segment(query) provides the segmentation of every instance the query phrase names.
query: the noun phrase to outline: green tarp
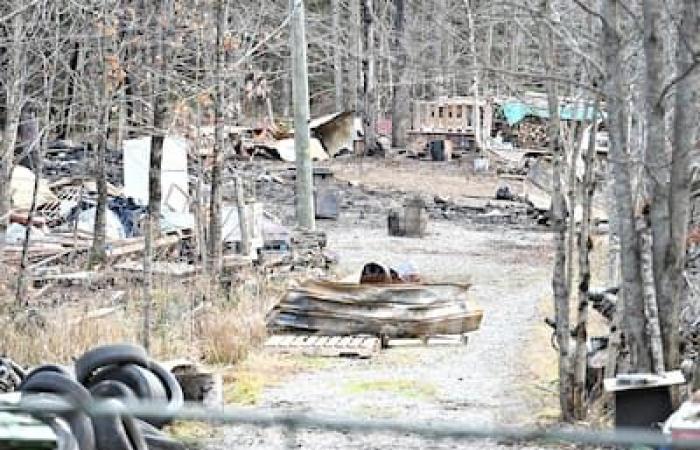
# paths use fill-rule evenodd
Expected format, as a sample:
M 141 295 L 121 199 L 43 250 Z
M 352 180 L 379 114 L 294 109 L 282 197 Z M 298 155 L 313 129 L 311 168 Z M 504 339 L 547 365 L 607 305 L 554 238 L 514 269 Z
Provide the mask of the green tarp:
M 516 101 L 503 103 L 502 109 L 505 117 L 509 125 L 512 126 L 518 123 L 528 116 L 532 116 L 545 119 L 549 118 L 549 112 L 547 107 L 539 107 Z M 593 107 L 586 107 L 570 105 L 560 106 L 559 116 L 563 120 L 574 120 L 578 121 L 585 120 L 592 120 L 593 116 Z M 599 118 L 603 118 L 603 114 L 599 113 Z

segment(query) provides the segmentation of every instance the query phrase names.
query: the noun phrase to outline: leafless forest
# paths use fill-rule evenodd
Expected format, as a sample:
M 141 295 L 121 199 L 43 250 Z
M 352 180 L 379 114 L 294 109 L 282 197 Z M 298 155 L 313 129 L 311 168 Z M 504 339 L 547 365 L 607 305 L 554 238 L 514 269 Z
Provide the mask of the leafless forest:
M 297 280 L 346 275 L 383 256 L 419 260 L 424 279 L 472 282 L 485 309 L 483 335 L 490 348 L 514 345 L 504 322 L 498 331 L 487 326 L 500 309 L 489 299 L 529 297 L 519 310 L 515 300 L 505 301 L 504 317 L 516 316 L 513 334 L 550 333 L 542 318 L 552 316 L 554 351 L 545 337 L 532 346 L 554 365 L 557 421 L 597 420 L 602 379 L 625 373 L 668 373 L 682 368 L 690 387 L 700 386 L 700 368 L 696 371 L 700 329 L 700 208 L 698 137 L 700 72 L 700 0 L 434 0 L 239 0 L 4 0 L 0 12 L 0 352 L 27 365 L 50 360 L 64 362 L 99 342 L 136 341 L 161 358 L 187 357 L 216 366 L 246 364 L 267 338 L 266 315 Z M 425 200 L 432 234 L 412 246 L 383 235 L 389 210 L 417 194 Z M 319 173 L 329 173 L 340 198 L 341 220 L 314 220 L 312 188 L 320 195 Z M 346 146 L 323 140 L 324 126 L 348 114 L 352 137 Z M 260 219 L 266 234 L 289 233 L 287 246 L 270 256 L 255 227 Z M 172 189 L 166 183 L 173 176 L 177 142 L 185 142 L 185 182 Z M 529 274 L 530 285 L 503 285 L 482 268 Z M 454 145 L 452 161 L 429 161 L 434 139 Z M 139 141 L 147 150 L 140 179 L 127 159 Z M 605 336 L 606 352 L 591 369 L 591 335 Z M 467 123 L 439 131 L 441 120 Z M 674 390 L 674 406 L 686 398 L 685 389 Z M 242 383 L 240 374 L 224 376 L 224 383 Z M 542 306 L 534 285 L 548 291 Z M 489 359 L 476 337 L 474 352 Z M 334 246 L 342 269 L 332 268 Z M 511 211 L 496 224 L 493 212 Z M 136 207 L 126 200 L 142 192 Z M 524 187 L 538 185 L 539 198 Z

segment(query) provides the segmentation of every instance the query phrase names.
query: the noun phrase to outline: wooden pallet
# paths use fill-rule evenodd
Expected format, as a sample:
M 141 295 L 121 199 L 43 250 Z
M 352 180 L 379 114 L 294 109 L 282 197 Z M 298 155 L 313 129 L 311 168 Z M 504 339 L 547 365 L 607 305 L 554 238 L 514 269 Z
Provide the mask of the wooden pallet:
M 379 351 L 381 346 L 379 338 L 370 336 L 326 336 L 308 335 L 283 334 L 271 336 L 265 343 L 265 349 L 272 352 L 287 354 L 299 354 L 307 356 L 340 357 L 346 357 L 369 358 Z
M 391 338 L 386 340 L 385 345 L 386 348 L 406 347 L 423 346 L 458 346 L 467 345 L 468 341 L 468 333 L 463 334 L 443 335 L 433 335 L 420 338 Z

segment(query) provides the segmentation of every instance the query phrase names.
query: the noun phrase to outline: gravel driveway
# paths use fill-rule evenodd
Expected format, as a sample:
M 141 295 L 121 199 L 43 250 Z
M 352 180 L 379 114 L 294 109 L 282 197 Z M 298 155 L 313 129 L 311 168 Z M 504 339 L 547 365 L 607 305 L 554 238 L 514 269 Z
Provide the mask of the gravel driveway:
M 471 425 L 526 424 L 534 422 L 534 405 L 530 405 L 522 387 L 528 383 L 526 372 L 528 331 L 542 319 L 537 312 L 537 303 L 549 292 L 550 256 L 549 236 L 541 232 L 500 228 L 482 229 L 467 228 L 451 221 L 431 221 L 429 236 L 422 239 L 389 238 L 380 217 L 371 219 L 346 217 L 341 223 L 321 223 L 329 235 L 329 247 L 339 254 L 341 275 L 357 272 L 363 263 L 371 260 L 394 264 L 407 260 L 413 261 L 426 278 L 434 281 L 473 282 L 473 300 L 485 311 L 481 330 L 471 334 L 467 345 L 400 347 L 386 350 L 371 360 L 337 359 L 325 367 L 298 374 L 265 391 L 258 407 L 365 418 L 387 418 L 436 423 L 460 421 Z M 297 448 L 314 449 L 499 448 L 499 443 L 473 442 L 431 441 L 408 435 L 340 433 L 301 429 L 294 438 Z M 244 426 L 231 426 L 224 429 L 223 438 L 206 449 L 251 448 L 279 448 L 285 444 L 284 434 L 278 429 L 261 429 Z

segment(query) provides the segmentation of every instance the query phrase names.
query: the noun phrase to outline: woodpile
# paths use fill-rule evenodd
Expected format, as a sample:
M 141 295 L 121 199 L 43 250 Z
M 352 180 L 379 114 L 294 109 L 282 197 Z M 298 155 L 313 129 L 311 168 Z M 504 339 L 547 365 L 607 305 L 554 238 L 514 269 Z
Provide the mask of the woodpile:
M 292 234 L 291 240 L 292 248 L 291 254 L 292 266 L 296 267 L 317 268 L 325 269 L 332 263 L 332 259 L 326 254 L 325 249 L 327 242 L 326 234 L 321 231 L 317 231 L 295 230 Z
M 394 338 L 411 338 L 445 334 L 462 334 L 479 329 L 483 311 L 468 306 L 467 297 L 469 285 L 447 284 L 359 284 L 319 281 L 308 281 L 300 286 L 290 290 L 268 316 L 268 328 L 274 332 L 286 332 L 320 334 L 326 336 L 373 335 Z
M 549 141 L 547 133 L 547 123 L 541 120 L 534 118 L 527 118 L 520 123 L 516 135 L 517 143 L 520 148 L 542 148 L 547 147 Z

